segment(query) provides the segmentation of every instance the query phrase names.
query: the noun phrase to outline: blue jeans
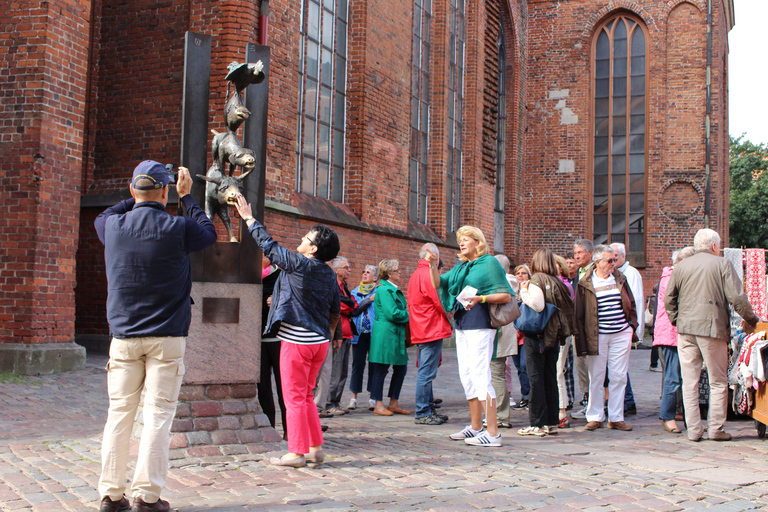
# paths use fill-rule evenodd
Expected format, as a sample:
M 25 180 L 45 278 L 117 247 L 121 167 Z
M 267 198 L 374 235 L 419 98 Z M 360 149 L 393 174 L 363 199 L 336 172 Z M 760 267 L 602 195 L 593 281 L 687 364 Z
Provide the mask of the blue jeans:
M 633 394 L 629 373 L 627 373 L 627 382 L 625 390 L 624 407 L 625 411 L 631 406 L 636 406 Z
M 517 370 L 520 383 L 522 399 L 527 400 L 529 399 L 530 391 L 530 383 L 528 378 L 525 354 L 524 345 L 519 345 L 519 350 L 518 354 L 512 356 L 513 362 Z
M 421 343 L 417 344 L 418 352 L 418 364 L 419 366 L 417 375 L 415 395 L 416 408 L 415 417 L 419 418 L 431 415 L 434 406 L 433 402 L 432 383 L 436 377 L 442 349 L 443 340 L 439 339 L 431 342 Z
M 682 383 L 680 364 L 678 354 L 677 347 L 671 346 L 663 346 L 663 354 L 665 366 L 664 373 L 663 387 L 660 410 L 660 420 L 674 420 L 676 415 L 677 405 L 677 392 L 680 388 Z
M 359 336 L 357 343 L 352 345 L 352 366 L 350 380 L 350 392 L 357 394 L 362 392 L 362 383 L 370 345 L 370 333 L 364 333 Z M 368 375 L 368 380 L 366 390 L 370 393 L 371 381 L 371 371 L 369 366 Z

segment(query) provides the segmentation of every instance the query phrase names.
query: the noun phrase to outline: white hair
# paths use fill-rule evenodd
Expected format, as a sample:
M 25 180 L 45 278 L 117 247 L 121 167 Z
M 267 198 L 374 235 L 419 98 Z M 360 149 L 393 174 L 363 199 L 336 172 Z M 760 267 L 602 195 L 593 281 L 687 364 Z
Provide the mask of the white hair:
M 378 279 L 378 267 L 374 265 L 365 265 L 364 270 L 370 270 L 375 278 Z
M 719 245 L 721 240 L 719 234 L 714 230 L 703 228 L 696 233 L 693 243 L 694 249 L 697 251 L 711 250 L 711 247 L 715 244 Z
M 604 254 L 609 253 L 607 252 L 614 253 L 615 251 L 610 245 L 600 244 L 595 247 L 593 252 L 592 259 L 593 262 L 603 259 Z
M 500 263 L 504 269 L 505 273 L 509 273 L 510 267 L 510 262 L 508 258 L 504 255 L 502 254 L 498 254 L 494 256 Z
M 678 256 L 680 252 L 681 251 L 677 250 L 673 252 L 672 257 L 672 261 L 673 265 L 676 265 L 678 262 Z
M 578 239 L 573 243 L 574 248 L 579 247 L 580 247 L 586 252 L 590 252 L 594 250 L 594 247 L 593 242 L 587 239 L 581 238 L 582 239 Z
M 338 256 L 332 260 L 331 265 L 333 269 L 339 268 L 340 267 L 342 262 L 348 262 L 348 258 L 342 256 Z
M 625 244 L 621 243 L 613 243 L 609 245 L 612 247 L 616 253 L 623 255 L 621 256 L 626 256 L 626 251 Z
M 439 261 L 439 250 L 434 243 L 425 243 L 421 248 L 419 254 L 420 259 L 426 259 L 427 254 L 429 253 L 433 254 Z

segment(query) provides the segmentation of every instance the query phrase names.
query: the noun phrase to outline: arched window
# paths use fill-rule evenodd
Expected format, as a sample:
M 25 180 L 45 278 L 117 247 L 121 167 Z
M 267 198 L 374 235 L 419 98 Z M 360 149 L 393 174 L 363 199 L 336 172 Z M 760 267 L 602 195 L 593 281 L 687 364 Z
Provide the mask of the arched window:
M 446 223 L 448 232 L 455 232 L 461 225 L 462 186 L 463 176 L 462 166 L 463 162 L 463 146 L 462 142 L 463 120 L 464 52 L 466 39 L 465 22 L 465 0 L 450 0 L 449 51 L 450 62 L 449 66 L 448 97 L 448 131 L 447 135 L 448 145 L 446 202 Z
M 297 125 L 298 142 L 297 147 L 297 191 L 338 202 L 343 202 L 344 168 L 345 107 L 347 42 L 347 0 L 301 0 L 302 4 L 300 53 L 299 58 L 299 107 Z
M 504 252 L 504 221 L 505 189 L 506 133 L 507 114 L 506 109 L 506 88 L 507 72 L 506 49 L 504 27 L 500 26 L 497 44 L 498 60 L 498 108 L 496 143 L 496 155 L 497 165 L 494 208 L 494 250 L 500 253 Z
M 431 0 L 414 0 L 413 36 L 412 41 L 413 47 L 411 96 L 409 182 L 409 220 L 426 225 L 428 186 L 428 160 L 429 138 L 430 92 L 431 23 L 432 17 Z
M 643 25 L 636 17 L 626 14 L 620 14 L 605 22 L 598 30 L 593 45 L 594 136 L 593 147 L 593 238 L 595 243 L 622 243 L 626 245 L 628 258 L 635 264 L 644 265 L 645 245 L 645 192 L 647 157 L 646 127 L 647 123 L 646 109 L 647 37 Z

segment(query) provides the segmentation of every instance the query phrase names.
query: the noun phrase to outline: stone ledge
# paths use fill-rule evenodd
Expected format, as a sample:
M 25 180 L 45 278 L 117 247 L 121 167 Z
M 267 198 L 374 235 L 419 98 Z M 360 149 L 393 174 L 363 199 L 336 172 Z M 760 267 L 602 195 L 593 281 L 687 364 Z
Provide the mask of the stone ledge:
M 34 344 L 14 343 L 0 343 L 0 372 L 21 375 L 44 375 L 84 369 L 86 360 L 86 348 L 71 342 L 69 343 L 38 343 Z

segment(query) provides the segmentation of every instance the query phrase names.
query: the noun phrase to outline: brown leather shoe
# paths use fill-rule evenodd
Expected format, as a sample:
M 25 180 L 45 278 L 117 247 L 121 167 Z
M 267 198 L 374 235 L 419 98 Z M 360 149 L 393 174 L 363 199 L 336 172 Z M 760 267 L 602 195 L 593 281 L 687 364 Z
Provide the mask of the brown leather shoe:
M 102 499 L 101 504 L 100 512 L 129 512 L 131 507 L 125 495 L 123 495 L 120 500 L 114 501 L 108 496 L 106 496 Z
M 373 413 L 377 415 L 388 416 L 392 416 L 393 412 L 385 408 L 380 408 L 376 407 L 375 409 L 374 407 Z
M 597 421 L 589 421 L 585 427 L 583 428 L 587 431 L 593 431 L 599 428 L 603 428 L 603 422 Z
M 405 410 L 398 406 L 390 406 L 386 408 L 391 412 L 396 414 L 409 415 L 411 414 L 411 411 L 409 411 Z
M 624 431 L 631 431 L 633 427 L 632 426 L 627 424 L 623 421 L 618 421 L 620 422 L 608 422 L 607 427 L 610 429 L 614 429 Z
M 147 503 L 139 498 L 134 498 L 133 505 L 131 512 L 169 512 L 172 510 L 168 502 L 160 499 L 153 503 Z
M 721 441 L 729 441 L 732 439 L 732 435 L 722 430 L 709 433 L 708 440 Z

